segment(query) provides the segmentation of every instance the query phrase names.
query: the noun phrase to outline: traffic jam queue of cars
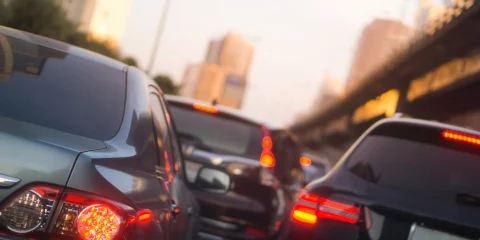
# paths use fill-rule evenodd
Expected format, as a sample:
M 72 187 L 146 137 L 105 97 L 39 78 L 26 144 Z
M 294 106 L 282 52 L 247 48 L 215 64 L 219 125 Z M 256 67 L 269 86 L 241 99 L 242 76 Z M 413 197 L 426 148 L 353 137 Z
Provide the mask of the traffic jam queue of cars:
M 61 239 L 95 240 L 194 239 L 221 239 L 416 240 L 428 239 L 449 240 L 480 239 L 480 174 L 480 132 L 424 120 L 396 118 L 382 120 L 371 127 L 359 138 L 335 165 L 307 153 L 288 131 L 250 118 L 235 110 L 176 96 L 165 96 L 157 84 L 139 69 L 67 44 L 21 31 L 0 27 L 0 59 L 4 67 L 0 69 L 0 240 Z

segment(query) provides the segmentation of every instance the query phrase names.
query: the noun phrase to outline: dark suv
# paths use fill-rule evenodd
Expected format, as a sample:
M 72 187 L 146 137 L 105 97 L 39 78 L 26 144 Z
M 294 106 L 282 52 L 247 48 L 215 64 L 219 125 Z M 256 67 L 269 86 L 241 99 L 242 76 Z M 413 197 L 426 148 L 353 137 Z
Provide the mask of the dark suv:
M 302 189 L 303 175 L 299 161 L 301 150 L 296 141 L 287 131 L 269 126 L 254 120 L 237 111 L 224 107 L 198 102 L 186 98 L 167 96 L 167 101 L 171 109 L 173 119 L 176 124 L 180 141 L 183 147 L 186 165 L 187 177 L 192 180 L 196 177 L 198 170 L 201 166 L 215 167 L 228 172 L 232 178 L 232 189 L 225 194 L 219 194 L 214 192 L 196 191 L 194 193 L 199 203 L 201 211 L 200 226 L 202 236 L 210 237 L 214 236 L 229 239 L 249 239 L 256 238 L 263 239 L 275 235 L 278 231 L 283 220 L 288 214 L 292 201 L 292 197 Z
M 385 119 L 375 124 L 361 136 L 326 177 L 315 181 L 306 186 L 292 212 L 290 224 L 283 235 L 284 239 L 293 239 L 392 240 L 454 239 L 480 239 L 480 233 L 480 176 L 478 172 L 480 168 L 480 133 L 472 130 L 435 122 L 411 119 Z
M 11 29 L 0 27 L 0 239 L 77 239 L 81 240 L 100 239 L 192 239 L 195 235 L 198 204 L 188 188 L 189 184 L 185 179 L 184 165 L 179 144 L 160 89 L 146 74 L 135 68 L 105 57 L 50 39 Z

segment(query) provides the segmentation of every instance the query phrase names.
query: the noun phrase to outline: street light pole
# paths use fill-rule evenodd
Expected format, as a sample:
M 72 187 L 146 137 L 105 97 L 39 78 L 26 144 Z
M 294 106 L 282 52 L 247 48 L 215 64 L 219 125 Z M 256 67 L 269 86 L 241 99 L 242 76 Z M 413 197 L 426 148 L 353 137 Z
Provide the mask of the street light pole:
M 157 32 L 154 41 L 153 49 L 152 49 L 148 65 L 146 70 L 149 75 L 152 76 L 153 65 L 154 65 L 156 59 L 156 55 L 158 50 L 159 44 L 165 28 L 165 24 L 167 19 L 170 6 L 170 0 L 165 0 L 165 4 L 163 10 L 158 26 Z

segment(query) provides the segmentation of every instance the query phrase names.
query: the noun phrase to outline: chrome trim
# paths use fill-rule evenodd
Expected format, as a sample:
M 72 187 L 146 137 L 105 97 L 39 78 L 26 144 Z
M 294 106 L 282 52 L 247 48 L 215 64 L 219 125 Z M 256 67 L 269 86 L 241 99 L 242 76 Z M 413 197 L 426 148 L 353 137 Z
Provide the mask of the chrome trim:
M 407 240 L 412 240 L 416 229 L 417 228 L 417 224 L 415 223 L 413 223 L 410 229 L 409 233 L 408 238 Z
M 0 174 L 0 188 L 8 188 L 13 186 L 21 181 L 21 179 L 13 177 L 8 176 L 3 174 Z

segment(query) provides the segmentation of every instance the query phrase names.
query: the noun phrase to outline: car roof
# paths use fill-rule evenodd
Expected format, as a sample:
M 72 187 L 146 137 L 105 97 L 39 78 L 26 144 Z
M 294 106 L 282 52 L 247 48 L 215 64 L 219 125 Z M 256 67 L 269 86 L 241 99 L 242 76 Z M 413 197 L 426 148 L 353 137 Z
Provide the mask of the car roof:
M 400 123 L 414 125 L 422 127 L 439 129 L 446 130 L 450 130 L 464 133 L 473 135 L 480 136 L 480 132 L 466 127 L 462 127 L 445 123 L 443 123 L 431 120 L 426 120 L 411 118 L 386 118 L 379 121 L 373 125 L 372 126 L 368 132 L 369 132 L 379 126 L 384 125 L 390 123 Z
M 256 125 L 263 126 L 272 131 L 288 131 L 281 127 L 255 119 L 255 118 L 248 116 L 244 113 L 238 110 L 231 108 L 219 105 L 215 105 L 215 109 L 216 107 L 220 113 L 231 116 Z M 195 103 L 199 103 L 207 105 L 213 105 L 207 102 L 185 97 L 170 95 L 165 95 L 166 100 L 171 103 L 174 103 L 186 106 L 190 106 Z
M 93 52 L 85 49 L 81 48 L 56 40 L 27 32 L 6 27 L 0 25 L 0 35 L 19 40 L 32 44 L 31 46 L 40 46 L 44 48 L 44 49 L 48 49 L 62 52 L 67 54 L 72 55 L 91 61 L 98 63 L 106 67 L 114 69 L 125 72 L 128 66 L 121 62 L 113 59 Z M 28 46 L 21 46 L 26 48 Z

